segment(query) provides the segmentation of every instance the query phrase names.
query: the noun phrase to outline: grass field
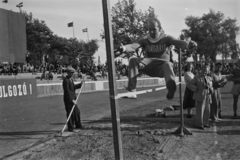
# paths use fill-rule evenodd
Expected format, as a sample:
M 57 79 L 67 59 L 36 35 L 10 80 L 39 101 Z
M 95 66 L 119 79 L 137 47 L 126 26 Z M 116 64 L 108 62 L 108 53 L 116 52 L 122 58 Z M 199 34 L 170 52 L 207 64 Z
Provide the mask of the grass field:
M 179 97 L 178 93 L 172 101 L 164 100 L 151 100 L 137 107 L 130 108 L 120 111 L 121 121 L 121 134 L 123 153 L 124 159 L 128 160 L 139 159 L 137 160 L 174 159 L 199 159 L 219 159 L 219 155 L 223 159 L 228 159 L 232 160 L 239 159 L 239 154 L 235 151 L 240 148 L 239 142 L 240 138 L 240 124 L 239 120 L 232 120 L 232 95 L 229 94 L 231 89 L 231 83 L 228 83 L 225 88 L 222 89 L 222 96 L 223 104 L 222 109 L 223 121 L 217 124 L 211 124 L 212 128 L 208 129 L 204 131 L 200 131 L 192 127 L 191 119 L 186 119 L 185 123 L 187 127 L 193 134 L 182 139 L 172 134 L 180 125 L 180 121 L 172 121 L 172 119 L 178 118 L 180 113 L 179 110 L 167 112 L 167 118 L 159 118 L 155 117 L 156 109 L 163 109 L 171 105 L 179 105 Z M 43 147 L 25 153 L 21 158 L 25 160 L 43 160 L 48 159 L 55 160 L 74 159 L 90 160 L 107 159 L 112 160 L 114 158 L 112 125 L 110 119 L 109 121 L 110 116 L 105 116 L 102 120 L 90 122 L 86 124 L 86 128 L 80 132 L 67 137 L 58 137 L 53 143 L 47 144 Z M 147 119 L 152 117 L 152 120 Z M 138 120 L 133 119 L 138 118 Z
M 148 103 L 143 105 L 139 105 L 139 107 L 127 110 L 121 112 L 121 118 L 131 118 L 135 117 L 150 118 L 150 117 L 155 118 L 153 117 L 158 118 L 154 115 L 156 115 L 156 109 L 163 109 L 172 105 L 180 105 L 180 103 L 179 94 L 176 94 L 176 97 L 172 100 L 171 101 L 164 99 L 166 100 L 160 100 L 152 102 L 148 102 Z M 227 119 L 232 118 L 233 114 L 233 99 L 231 94 L 230 93 L 232 87 L 232 83 L 230 81 L 225 87 L 221 89 L 222 95 L 222 116 Z M 180 117 L 180 110 L 178 109 L 179 110 L 170 111 L 166 111 L 166 114 L 167 118 L 173 118 Z M 193 110 L 193 114 L 195 114 L 195 107 Z M 184 89 L 182 93 L 182 96 L 184 96 Z M 184 109 L 184 114 L 188 113 L 185 110 Z

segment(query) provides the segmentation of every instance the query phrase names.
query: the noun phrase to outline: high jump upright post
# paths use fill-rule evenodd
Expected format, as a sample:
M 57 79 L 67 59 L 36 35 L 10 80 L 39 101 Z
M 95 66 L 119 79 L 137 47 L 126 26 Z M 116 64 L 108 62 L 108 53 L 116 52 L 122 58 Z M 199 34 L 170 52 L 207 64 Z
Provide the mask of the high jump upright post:
M 115 98 L 117 94 L 116 79 L 115 70 L 114 55 L 113 40 L 112 31 L 111 16 L 110 1 L 108 0 L 102 0 L 103 14 L 104 24 L 105 38 L 106 44 L 107 60 L 108 64 L 109 80 L 109 85 L 110 101 L 111 109 L 112 125 L 113 133 L 114 147 L 115 159 L 118 160 L 123 160 L 122 146 L 121 133 L 120 124 L 119 107 L 118 100 Z
M 182 54 L 181 49 L 179 49 L 178 60 L 179 76 L 179 89 L 180 105 L 180 109 L 181 123 L 180 127 L 175 131 L 175 134 L 180 134 L 178 135 L 182 137 L 187 134 L 188 135 L 192 135 L 192 134 L 184 125 L 183 109 L 182 94 L 182 87 L 181 83 L 182 79 L 182 64 L 181 66 L 182 60 L 181 62 L 182 58 Z

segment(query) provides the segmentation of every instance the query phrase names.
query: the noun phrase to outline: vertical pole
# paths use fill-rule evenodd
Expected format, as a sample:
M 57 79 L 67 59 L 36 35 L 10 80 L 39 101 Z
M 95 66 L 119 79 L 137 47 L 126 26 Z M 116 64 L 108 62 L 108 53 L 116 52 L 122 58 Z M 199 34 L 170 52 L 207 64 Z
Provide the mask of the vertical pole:
M 182 87 L 181 83 L 182 79 L 182 64 L 181 66 L 182 60 L 181 62 L 182 58 L 182 55 L 181 50 L 180 48 L 180 52 L 178 56 L 179 66 L 178 65 L 179 69 L 179 83 L 180 81 L 179 85 L 179 89 L 180 101 L 180 108 L 181 122 L 181 127 L 185 126 L 184 125 L 183 120 L 183 111 L 182 96 Z M 184 135 L 183 130 L 182 128 L 181 131 L 180 135 L 182 136 Z
M 74 29 L 74 21 L 73 24 L 73 38 L 75 38 Z
M 224 41 L 224 37 L 222 35 L 222 63 L 224 66 L 224 58 L 223 49 L 224 45 L 223 47 Z
M 173 133 L 178 134 L 180 134 L 178 135 L 182 137 L 186 134 L 191 135 L 193 134 L 189 131 L 188 130 L 184 125 L 183 109 L 182 96 L 182 87 L 181 83 L 182 79 L 181 76 L 182 78 L 182 64 L 181 66 L 182 54 L 181 49 L 180 49 L 178 57 L 178 61 L 179 75 L 179 87 L 180 103 L 180 109 L 181 123 L 180 127 Z
M 112 120 L 113 136 L 114 144 L 115 160 L 123 160 L 122 145 L 121 135 L 120 124 L 119 107 L 118 100 L 115 99 L 116 94 L 117 96 L 116 83 L 115 67 L 114 60 L 114 52 L 113 43 L 112 30 L 111 17 L 110 1 L 108 0 L 102 0 L 103 11 L 104 25 L 105 34 L 106 40 L 106 48 L 107 54 L 108 68 L 108 72 L 110 73 L 108 77 L 109 79 L 109 90 L 110 94 L 111 114 Z
M 89 41 L 89 36 L 88 29 L 87 27 L 87 31 L 88 43 Z
M 74 21 L 72 21 L 73 25 L 73 53 L 72 53 L 74 56 L 74 49 L 75 41 L 74 43 L 75 38 L 74 29 Z M 73 65 L 71 65 L 73 61 L 72 59 L 73 58 L 69 56 L 69 62 L 71 67 Z
M 83 51 L 83 40 L 82 42 L 82 53 Z M 80 43 L 80 40 L 79 41 Z

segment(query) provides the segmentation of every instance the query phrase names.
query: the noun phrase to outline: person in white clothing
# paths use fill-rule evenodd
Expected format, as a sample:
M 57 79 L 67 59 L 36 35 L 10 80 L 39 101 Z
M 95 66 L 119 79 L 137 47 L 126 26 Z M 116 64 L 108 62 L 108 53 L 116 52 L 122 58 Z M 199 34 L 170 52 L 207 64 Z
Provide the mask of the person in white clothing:
M 185 66 L 184 71 L 185 71 L 184 75 L 184 79 L 186 84 L 185 94 L 184 92 L 183 106 L 183 109 L 187 109 L 187 118 L 192 118 L 192 109 L 194 108 L 195 100 L 194 101 L 193 96 L 194 92 L 187 87 L 188 82 L 189 82 L 194 78 L 194 74 L 192 73 L 193 67 L 194 66 L 190 63 L 189 63 Z

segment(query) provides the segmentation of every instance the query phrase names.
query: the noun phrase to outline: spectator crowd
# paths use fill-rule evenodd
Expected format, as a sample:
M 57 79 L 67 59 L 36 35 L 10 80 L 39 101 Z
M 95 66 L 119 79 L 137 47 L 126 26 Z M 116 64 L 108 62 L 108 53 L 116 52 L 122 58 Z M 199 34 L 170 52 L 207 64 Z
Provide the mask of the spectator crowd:
M 28 63 L 19 63 L 13 62 L 15 63 L 7 62 L 0 62 L 0 76 L 19 75 L 17 74 L 26 73 L 30 73 L 33 75 L 37 75 L 37 73 L 41 73 L 41 75 L 40 79 L 42 80 L 46 79 L 47 80 L 52 80 L 53 78 L 53 74 L 62 75 L 62 77 L 66 77 L 66 70 L 68 66 L 66 65 L 61 65 L 57 63 L 55 64 L 43 63 L 40 65 L 35 65 Z M 94 64 L 91 66 L 84 66 L 80 65 L 73 68 L 75 68 L 77 72 L 74 76 L 75 80 L 77 78 L 83 78 L 83 76 L 88 75 L 90 76 L 92 80 L 97 80 L 97 78 L 107 79 L 108 77 L 108 72 L 107 63 L 103 64 Z M 119 61 L 115 61 L 116 75 L 116 79 L 121 79 L 122 76 L 126 76 L 128 73 L 128 66 L 122 63 L 122 61 L 118 60 Z
M 29 63 L 24 63 L 26 64 L 21 63 L 1 62 L 0 63 L 0 76 L 2 75 L 6 76 L 11 75 L 15 75 L 23 73 L 30 73 L 34 75 L 38 73 L 42 74 L 40 78 L 42 80 L 46 79 L 47 80 L 52 80 L 53 78 L 53 74 L 61 74 L 63 78 L 66 74 L 67 65 L 61 65 L 57 63 L 55 64 L 42 63 L 41 65 L 36 65 L 34 68 L 34 65 Z M 98 78 L 107 79 L 108 77 L 108 66 L 107 62 L 104 64 L 93 64 L 93 65 L 89 67 L 83 66 L 78 66 L 74 67 L 77 71 L 77 72 L 74 76 L 75 79 L 80 78 L 82 78 L 87 75 L 91 76 L 91 80 L 95 80 L 95 82 Z M 116 80 L 120 80 L 122 76 L 127 76 L 128 74 L 128 65 L 124 64 L 123 64 L 121 60 L 117 60 L 119 61 L 115 61 L 116 75 Z M 223 64 L 223 70 L 222 68 L 221 74 L 226 75 L 230 74 L 235 67 L 235 63 L 225 63 L 227 64 Z M 202 65 L 192 62 L 193 68 L 193 74 L 196 75 L 202 70 Z M 178 66 L 178 62 L 173 62 L 173 69 L 176 76 L 180 75 L 179 74 Z M 185 72 L 183 72 L 185 64 L 184 62 L 182 65 L 182 77 L 184 73 Z M 214 66 L 212 64 L 211 66 L 211 70 L 212 70 Z
M 221 73 L 223 75 L 227 75 L 231 74 L 234 68 L 236 68 L 236 63 L 227 63 L 223 64 L 223 67 Z M 203 65 L 198 63 L 192 62 L 188 62 L 193 65 L 193 71 L 192 71 L 194 75 L 198 75 L 202 69 L 202 67 Z M 173 62 L 173 69 L 176 76 L 179 76 L 178 62 Z M 189 63 L 182 63 L 182 77 L 184 74 L 184 67 Z M 210 70 L 214 70 L 214 64 L 216 63 L 211 63 Z

